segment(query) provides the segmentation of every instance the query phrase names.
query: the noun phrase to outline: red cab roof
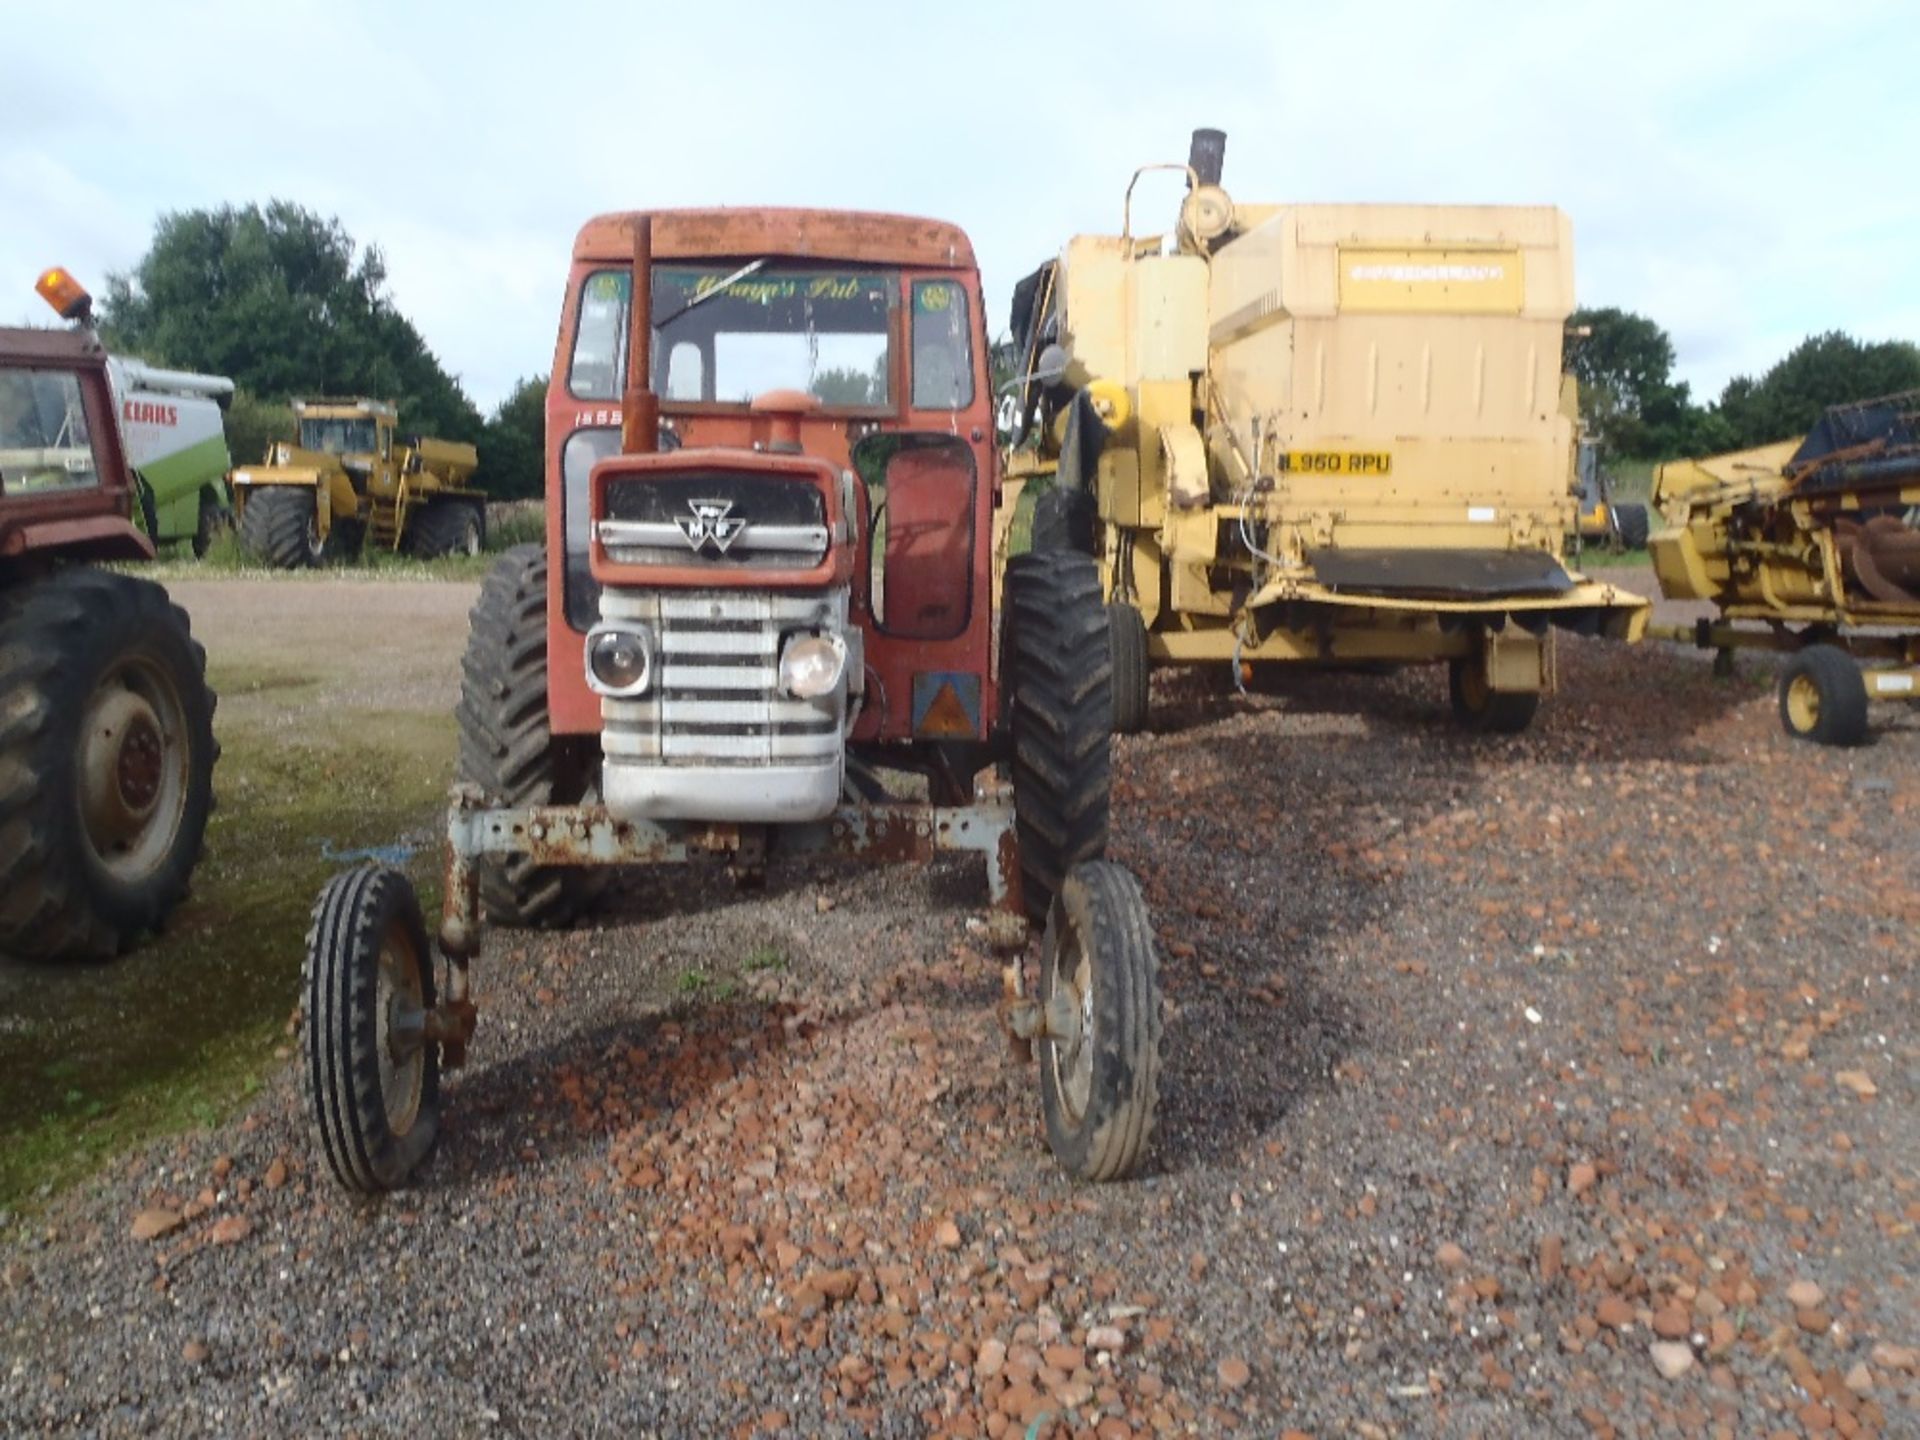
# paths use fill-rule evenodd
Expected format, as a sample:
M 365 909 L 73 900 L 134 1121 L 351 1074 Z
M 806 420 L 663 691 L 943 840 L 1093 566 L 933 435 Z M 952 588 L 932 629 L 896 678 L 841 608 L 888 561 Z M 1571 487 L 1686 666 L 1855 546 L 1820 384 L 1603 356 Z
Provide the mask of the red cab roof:
M 657 260 L 772 257 L 818 259 L 974 270 L 974 252 L 963 230 L 947 222 L 881 213 L 797 208 L 729 207 L 725 208 L 619 212 L 593 217 L 578 232 L 573 251 L 575 261 L 630 262 L 633 254 L 632 226 L 640 216 L 651 213 L 653 220 L 653 254 Z

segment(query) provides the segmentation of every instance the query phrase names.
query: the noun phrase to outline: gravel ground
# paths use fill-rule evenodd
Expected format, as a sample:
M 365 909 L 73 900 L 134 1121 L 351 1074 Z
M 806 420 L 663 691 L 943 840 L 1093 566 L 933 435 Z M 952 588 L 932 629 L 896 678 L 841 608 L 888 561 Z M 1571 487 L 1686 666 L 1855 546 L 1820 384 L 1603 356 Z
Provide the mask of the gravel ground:
M 1625 1436 L 1920 1433 L 1913 937 L 1920 912 L 1920 722 L 1902 709 L 1876 709 L 1876 743 L 1851 754 L 1791 745 L 1779 732 L 1764 663 L 1725 683 L 1678 649 L 1563 646 L 1560 691 L 1527 737 L 1491 743 L 1449 729 L 1441 675 L 1290 676 L 1279 693 L 1242 700 L 1193 676 L 1160 677 L 1153 735 L 1119 742 L 1115 852 L 1140 874 L 1159 929 L 1171 1013 L 1160 1137 L 1144 1180 L 1095 1190 L 1066 1184 L 1044 1151 L 1033 1072 L 1013 1064 L 992 1020 L 998 973 L 974 934 L 982 880 L 961 860 L 923 871 L 776 865 L 765 893 L 734 894 L 724 877 L 638 876 L 598 927 L 553 937 L 500 933 L 479 972 L 482 1023 L 470 1067 L 449 1082 L 441 1146 L 415 1189 L 375 1207 L 351 1205 L 317 1174 L 289 1069 L 231 1124 L 127 1158 L 0 1246 L 0 1432 L 361 1434 Z

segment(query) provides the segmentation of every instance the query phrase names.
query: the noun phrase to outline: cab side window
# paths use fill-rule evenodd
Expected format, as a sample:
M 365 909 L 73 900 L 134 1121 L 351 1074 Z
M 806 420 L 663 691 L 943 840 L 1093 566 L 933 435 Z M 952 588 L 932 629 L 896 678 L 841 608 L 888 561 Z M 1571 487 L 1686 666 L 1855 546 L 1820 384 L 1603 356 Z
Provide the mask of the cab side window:
M 912 407 L 918 410 L 962 410 L 973 403 L 974 388 L 967 293 L 958 283 L 942 280 L 922 280 L 913 282 L 911 322 L 912 374 Z

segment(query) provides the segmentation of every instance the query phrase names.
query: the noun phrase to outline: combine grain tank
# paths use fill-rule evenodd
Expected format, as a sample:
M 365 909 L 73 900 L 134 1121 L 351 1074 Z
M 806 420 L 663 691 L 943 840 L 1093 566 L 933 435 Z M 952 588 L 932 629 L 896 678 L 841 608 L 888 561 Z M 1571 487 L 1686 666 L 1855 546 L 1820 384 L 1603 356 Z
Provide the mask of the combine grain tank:
M 1130 184 L 1119 235 L 1080 235 L 1017 289 L 1012 324 L 1024 358 L 1020 416 L 1030 451 L 1010 464 L 1054 479 L 1055 492 L 1035 508 L 1035 545 L 1065 545 L 1097 554 L 1111 605 L 1117 725 L 1144 723 L 1148 665 L 1448 662 L 1455 710 L 1474 727 L 1513 732 L 1526 726 L 1553 677 L 1552 627 L 1632 639 L 1646 623 L 1644 600 L 1567 571 L 1559 556 L 1574 525 L 1574 392 L 1562 375 L 1562 329 L 1574 303 L 1570 225 L 1547 207 L 1236 204 L 1217 183 L 1223 138 L 1201 131 L 1190 164 L 1159 167 L 1184 173 L 1188 192 L 1171 236 L 1134 234 Z

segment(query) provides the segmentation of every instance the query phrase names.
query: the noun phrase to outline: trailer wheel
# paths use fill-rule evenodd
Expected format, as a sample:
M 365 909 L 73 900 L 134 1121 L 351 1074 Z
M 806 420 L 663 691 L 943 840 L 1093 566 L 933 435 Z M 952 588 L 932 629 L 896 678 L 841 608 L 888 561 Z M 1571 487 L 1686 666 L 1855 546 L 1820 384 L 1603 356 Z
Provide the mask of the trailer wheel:
M 324 546 L 319 533 L 315 493 L 307 487 L 288 485 L 267 485 L 252 490 L 241 513 L 240 537 L 243 550 L 253 558 L 269 566 L 284 569 L 310 568 L 321 564 Z
M 1782 672 L 1778 694 L 1780 718 L 1788 736 L 1830 746 L 1853 746 L 1862 743 L 1867 734 L 1868 698 L 1863 676 L 1853 657 L 1835 645 L 1815 644 L 1794 653 Z
M 1113 729 L 1116 734 L 1136 734 L 1146 729 L 1149 716 L 1149 669 L 1146 627 L 1137 609 L 1125 602 L 1112 602 L 1107 606 L 1112 663 Z
M 488 804 L 514 807 L 577 802 L 587 790 L 585 768 L 550 735 L 547 700 L 547 561 L 542 547 L 531 543 L 507 550 L 488 572 L 470 617 L 470 634 L 462 666 L 462 696 L 455 713 L 459 733 L 456 777 L 479 787 Z M 606 871 L 587 867 L 536 867 L 525 856 L 481 864 L 478 874 L 482 902 L 490 918 L 503 925 L 560 927 L 590 909 L 606 886 Z
M 1065 875 L 1078 863 L 1103 856 L 1108 834 L 1113 712 L 1109 628 L 1097 567 L 1091 557 L 1054 552 L 1011 557 L 1006 568 L 1002 625 L 1006 657 L 1002 679 L 1008 694 L 1013 747 L 1012 778 L 1025 903 L 1036 922 L 1042 920 Z
M 27 959 L 107 958 L 159 926 L 185 896 L 202 847 L 218 750 L 211 728 L 215 698 L 204 682 L 205 651 L 191 637 L 187 615 L 153 582 L 84 567 L 18 585 L 0 597 L 0 952 Z
M 425 1037 L 426 1019 L 435 1002 L 432 959 L 415 890 L 403 873 L 370 863 L 334 877 L 321 892 L 312 913 L 303 978 L 303 1089 L 316 1142 L 336 1180 L 349 1189 L 372 1195 L 403 1184 L 429 1153 L 438 1132 L 439 1046 Z
M 1614 506 L 1614 532 L 1623 551 L 1636 551 L 1645 549 L 1650 531 L 1650 521 L 1647 505 L 1636 503 L 1622 503 Z
M 482 519 L 478 508 L 462 501 L 442 501 L 428 504 L 416 518 L 407 537 L 409 547 L 416 556 L 429 559 L 449 555 L 473 557 L 482 553 L 484 540 Z
M 1030 551 L 1035 552 L 1064 550 L 1087 555 L 1094 555 L 1099 520 L 1094 496 L 1084 489 L 1055 487 L 1037 498 L 1032 513 Z
M 1487 683 L 1478 657 L 1461 657 L 1449 661 L 1449 700 L 1454 715 L 1468 729 L 1482 733 L 1516 734 L 1527 730 L 1541 703 L 1538 692 L 1493 691 Z
M 1120 865 L 1094 860 L 1071 870 L 1050 909 L 1041 950 L 1040 998 L 1050 1031 L 1040 1048 L 1041 1101 L 1049 1145 L 1062 1167 L 1077 1180 L 1099 1182 L 1121 1179 L 1135 1172 L 1145 1157 L 1153 1129 L 1161 1056 L 1163 1000 L 1148 913 L 1134 878 Z

